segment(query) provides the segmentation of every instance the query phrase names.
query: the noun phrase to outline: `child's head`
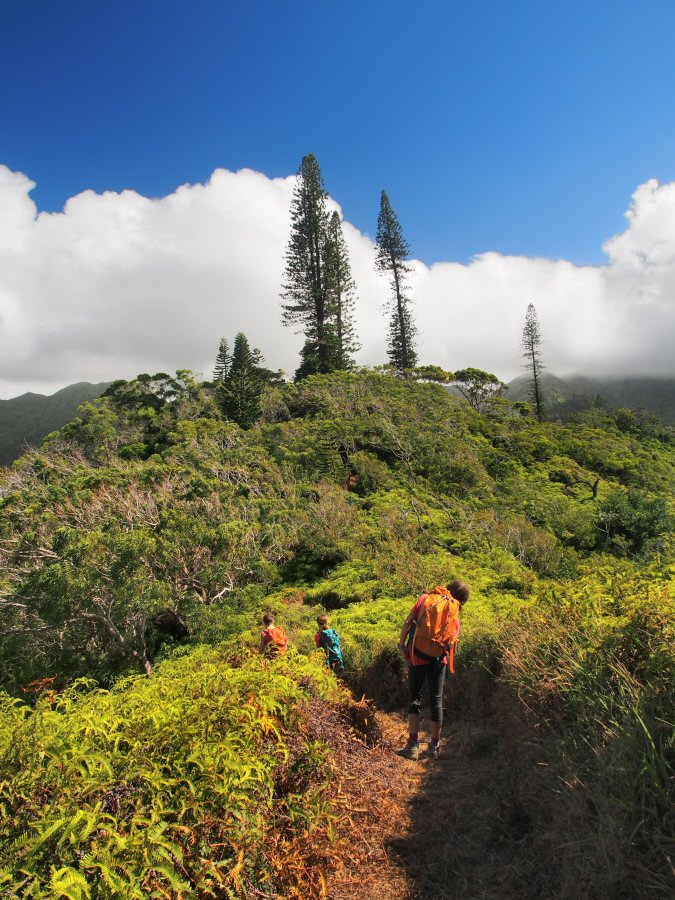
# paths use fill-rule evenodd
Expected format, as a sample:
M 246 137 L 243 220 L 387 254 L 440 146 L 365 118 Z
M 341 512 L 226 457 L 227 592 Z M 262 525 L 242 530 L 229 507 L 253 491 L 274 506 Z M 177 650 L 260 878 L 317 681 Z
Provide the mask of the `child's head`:
M 322 614 L 317 617 L 317 622 L 320 629 L 323 630 L 328 628 L 328 617 L 326 614 Z
M 447 589 L 455 599 L 459 601 L 462 606 L 469 598 L 470 591 L 468 585 L 464 582 L 460 580 L 454 580 L 446 585 Z
M 274 624 L 274 617 L 271 613 L 267 612 L 263 617 L 263 624 L 268 627 Z

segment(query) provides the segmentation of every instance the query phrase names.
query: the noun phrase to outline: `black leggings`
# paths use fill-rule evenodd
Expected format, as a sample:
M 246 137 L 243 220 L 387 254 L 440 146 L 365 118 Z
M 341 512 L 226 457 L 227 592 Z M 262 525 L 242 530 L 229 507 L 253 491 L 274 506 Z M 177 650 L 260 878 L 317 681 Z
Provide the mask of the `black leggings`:
M 429 697 L 431 721 L 441 724 L 443 720 L 443 693 L 446 665 L 439 662 L 432 662 L 427 665 L 417 666 L 408 665 L 409 679 L 409 705 L 408 710 L 409 714 L 415 714 L 419 715 L 421 706 L 424 681 L 427 680 Z

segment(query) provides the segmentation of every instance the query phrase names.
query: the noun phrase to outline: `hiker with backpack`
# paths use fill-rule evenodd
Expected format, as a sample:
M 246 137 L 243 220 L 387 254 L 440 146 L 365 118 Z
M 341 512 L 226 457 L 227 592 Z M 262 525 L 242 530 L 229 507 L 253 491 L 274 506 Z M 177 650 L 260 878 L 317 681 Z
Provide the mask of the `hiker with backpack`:
M 469 597 L 469 587 L 463 582 L 455 579 L 445 587 L 439 586 L 420 597 L 413 607 L 401 629 L 399 650 L 408 664 L 409 694 L 408 721 L 408 742 L 397 754 L 413 761 L 419 759 L 419 723 L 424 683 L 427 682 L 430 703 L 431 739 L 424 755 L 431 758 L 438 758 L 443 714 L 443 689 L 447 667 L 454 675 L 454 653 L 460 630 L 459 616 L 462 607 Z
M 262 632 L 260 649 L 263 654 L 270 656 L 276 656 L 287 651 L 288 647 L 288 640 L 284 629 L 274 624 L 274 616 L 270 613 L 266 613 L 263 617 L 263 623 L 266 627 Z
M 335 629 L 330 627 L 327 615 L 323 614 L 318 616 L 317 621 L 319 630 L 314 637 L 317 648 L 321 647 L 325 650 L 327 664 L 334 672 L 341 672 L 344 666 L 339 634 Z

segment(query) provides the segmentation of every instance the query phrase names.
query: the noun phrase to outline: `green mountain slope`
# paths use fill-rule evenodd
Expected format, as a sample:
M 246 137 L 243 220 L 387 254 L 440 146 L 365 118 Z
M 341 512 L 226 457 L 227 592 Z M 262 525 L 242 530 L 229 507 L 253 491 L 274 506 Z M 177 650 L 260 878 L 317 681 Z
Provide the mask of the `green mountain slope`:
M 9 465 L 31 446 L 39 446 L 45 436 L 61 427 L 75 417 L 77 409 L 80 404 L 100 396 L 109 384 L 105 383 L 94 384 L 79 382 L 48 396 L 34 393 L 27 393 L 15 398 L 0 401 L 0 465 Z
M 665 425 L 675 425 L 675 378 L 648 378 L 598 379 L 579 376 L 562 379 L 545 372 L 542 379 L 549 414 L 555 418 L 560 417 L 566 418 L 572 413 L 599 405 L 605 409 L 619 408 L 642 409 L 655 413 Z M 522 376 L 509 383 L 506 395 L 512 401 L 529 401 L 529 381 L 526 376 Z
M 336 373 L 266 390 L 258 423 L 245 431 L 224 417 L 217 392 L 182 373 L 114 387 L 0 477 L 0 665 L 3 711 L 0 721 L 0 881 L 6 896 L 134 896 L 129 884 L 167 896 L 294 896 L 323 897 L 327 847 L 351 826 L 327 786 L 341 765 L 339 726 L 325 726 L 338 686 L 314 651 L 315 618 L 327 609 L 343 639 L 349 686 L 391 708 L 404 700 L 404 667 L 396 649 L 400 625 L 421 590 L 459 576 L 471 584 L 453 688 L 489 705 L 497 695 L 524 706 L 547 741 L 547 795 L 554 807 L 560 794 L 578 813 L 569 883 L 583 883 L 586 896 L 601 896 L 595 873 L 611 864 L 627 896 L 665 896 L 673 821 L 669 800 L 675 672 L 672 600 L 669 593 L 674 451 L 666 433 L 626 428 L 610 414 L 570 425 L 535 421 L 505 402 L 483 416 L 440 387 L 372 372 Z M 292 653 L 273 662 L 257 657 L 261 614 L 270 609 L 291 635 Z M 301 886 L 313 858 L 323 860 Z M 540 896 L 560 896 L 554 881 Z M 33 712 L 30 690 L 43 698 Z

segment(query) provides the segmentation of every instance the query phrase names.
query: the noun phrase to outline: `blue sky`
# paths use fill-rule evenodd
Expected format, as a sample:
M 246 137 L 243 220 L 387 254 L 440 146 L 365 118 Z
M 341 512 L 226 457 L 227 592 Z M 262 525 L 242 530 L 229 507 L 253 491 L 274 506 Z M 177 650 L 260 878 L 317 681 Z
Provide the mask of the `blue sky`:
M 543 336 L 544 361 L 553 375 L 672 377 L 675 286 L 675 0 L 463 0 L 300 2 L 180 0 L 0 0 L 0 398 L 32 390 L 48 393 L 77 380 L 98 382 L 184 367 L 208 376 L 221 339 L 243 330 L 272 367 L 294 372 L 303 338 L 281 324 L 279 304 L 295 174 L 304 154 L 317 154 L 330 195 L 341 205 L 357 295 L 355 323 L 361 346 L 355 362 L 374 366 L 386 360 L 387 281 L 375 273 L 373 240 L 382 189 L 386 189 L 412 249 L 410 282 L 420 361 L 455 370 L 473 365 L 508 380 L 522 373 L 520 346 L 527 305 L 534 302 Z
M 316 153 L 329 191 L 342 206 L 346 218 L 364 232 L 374 233 L 381 188 L 386 188 L 417 259 L 465 261 L 484 251 L 568 259 L 578 264 L 603 262 L 602 243 L 625 226 L 623 216 L 635 187 L 648 179 L 675 180 L 675 117 L 672 113 L 675 78 L 675 4 L 669 0 L 611 0 L 427 2 L 231 2 L 207 0 L 2 0 L 0 7 L 0 162 L 38 182 L 32 195 L 40 210 L 60 210 L 67 198 L 87 189 L 119 191 L 129 187 L 149 197 L 170 194 L 179 184 L 206 181 L 214 169 L 248 167 L 274 177 L 295 173 L 303 153 Z

